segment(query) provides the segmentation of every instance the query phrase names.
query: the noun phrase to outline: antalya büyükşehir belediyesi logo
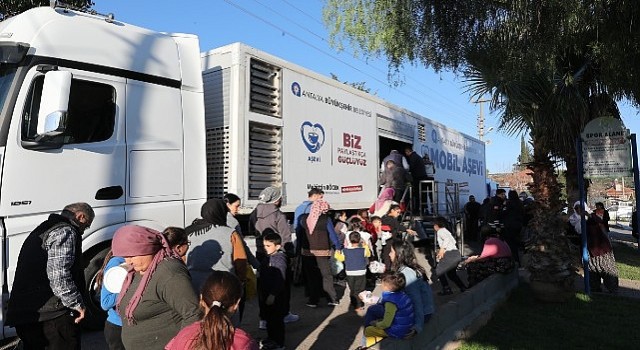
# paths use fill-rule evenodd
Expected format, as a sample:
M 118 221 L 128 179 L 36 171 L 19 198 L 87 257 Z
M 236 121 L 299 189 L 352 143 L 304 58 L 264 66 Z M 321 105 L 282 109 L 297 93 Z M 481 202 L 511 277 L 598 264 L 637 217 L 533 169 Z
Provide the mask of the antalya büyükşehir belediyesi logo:
M 300 97 L 302 91 L 300 86 L 299 83 L 295 82 L 293 82 L 291 86 L 291 90 L 294 95 Z

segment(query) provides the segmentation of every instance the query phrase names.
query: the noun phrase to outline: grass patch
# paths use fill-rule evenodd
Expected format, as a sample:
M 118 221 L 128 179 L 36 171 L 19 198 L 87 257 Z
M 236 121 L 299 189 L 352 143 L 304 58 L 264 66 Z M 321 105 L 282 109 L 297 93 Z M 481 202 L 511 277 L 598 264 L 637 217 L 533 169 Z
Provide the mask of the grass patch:
M 617 242 L 613 242 L 614 253 L 619 273 L 619 278 L 634 280 L 640 280 L 640 251 L 634 246 L 628 244 Z
M 591 297 L 578 292 L 569 302 L 557 304 L 540 302 L 536 299 L 527 284 L 523 284 L 514 290 L 508 300 L 496 310 L 488 324 L 472 337 L 462 343 L 460 349 L 546 349 L 628 349 L 637 348 L 640 341 L 640 333 L 635 328 L 640 322 L 640 301 L 608 295 L 595 295 Z

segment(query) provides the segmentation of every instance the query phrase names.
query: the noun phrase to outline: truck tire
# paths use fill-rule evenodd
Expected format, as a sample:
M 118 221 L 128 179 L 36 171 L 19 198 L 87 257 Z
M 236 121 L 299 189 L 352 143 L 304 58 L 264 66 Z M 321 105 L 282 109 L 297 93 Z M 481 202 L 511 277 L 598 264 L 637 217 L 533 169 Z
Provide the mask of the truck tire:
M 90 250 L 85 258 L 86 265 L 84 270 L 84 274 L 86 286 L 86 294 L 84 298 L 86 309 L 85 317 L 81 324 L 83 328 L 90 330 L 99 330 L 103 329 L 107 315 L 106 311 L 102 310 L 100 303 L 100 290 L 97 289 L 96 276 L 99 271 L 102 267 L 106 256 L 110 249 L 110 245 Z

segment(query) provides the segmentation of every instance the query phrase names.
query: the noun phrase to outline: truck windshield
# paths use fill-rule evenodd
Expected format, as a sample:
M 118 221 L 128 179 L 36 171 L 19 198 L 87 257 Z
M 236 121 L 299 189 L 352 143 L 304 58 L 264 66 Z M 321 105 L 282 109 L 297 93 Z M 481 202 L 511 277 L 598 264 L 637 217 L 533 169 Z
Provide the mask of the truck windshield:
M 16 70 L 16 65 L 8 65 L 0 64 L 0 114 L 4 109 L 6 100 L 12 83 L 15 76 Z M 0 120 L 4 118 L 4 115 L 0 115 Z

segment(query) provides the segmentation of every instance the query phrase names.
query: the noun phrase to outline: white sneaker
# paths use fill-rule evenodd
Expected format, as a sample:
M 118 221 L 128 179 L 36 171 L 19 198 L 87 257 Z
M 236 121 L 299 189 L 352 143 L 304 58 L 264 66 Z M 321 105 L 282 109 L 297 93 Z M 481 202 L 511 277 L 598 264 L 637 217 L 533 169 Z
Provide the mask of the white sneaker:
M 259 329 L 264 330 L 268 329 L 267 328 L 267 324 L 266 320 L 260 320 L 259 323 Z
M 290 323 L 298 321 L 300 319 L 299 315 L 289 312 L 284 318 L 284 323 Z

